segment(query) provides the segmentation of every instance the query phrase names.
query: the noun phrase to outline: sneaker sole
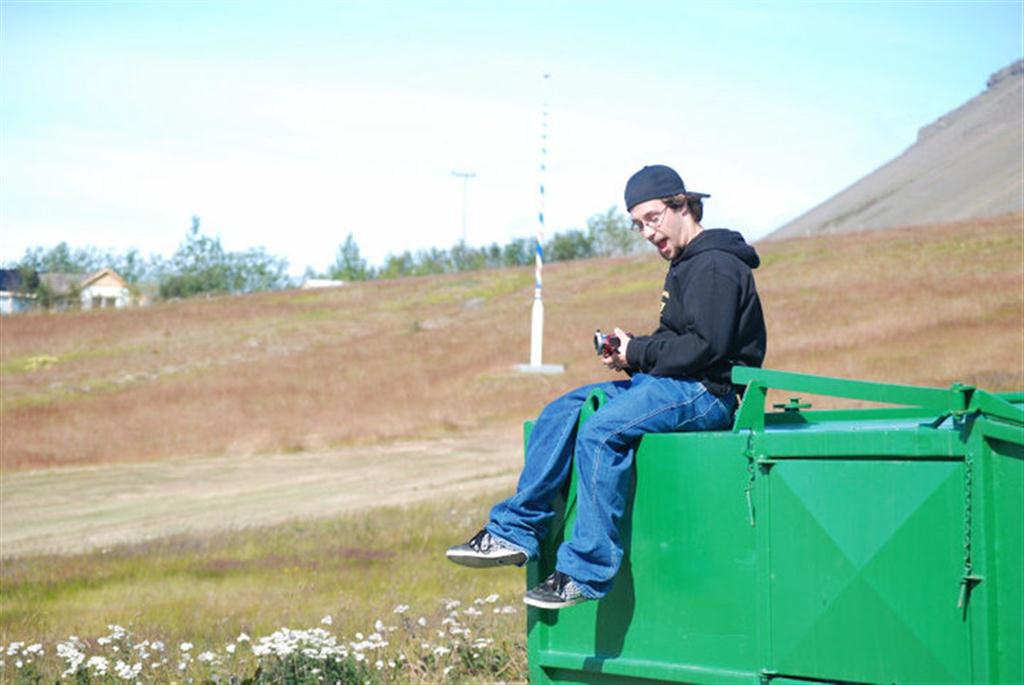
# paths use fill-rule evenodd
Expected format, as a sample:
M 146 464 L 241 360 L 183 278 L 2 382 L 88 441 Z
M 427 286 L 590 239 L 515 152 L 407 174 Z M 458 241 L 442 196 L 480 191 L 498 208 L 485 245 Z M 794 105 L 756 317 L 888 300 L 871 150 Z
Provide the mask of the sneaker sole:
M 502 566 L 521 566 L 525 564 L 527 560 L 526 555 L 521 553 L 515 553 L 508 556 L 500 557 L 483 557 L 471 554 L 462 554 L 449 551 L 446 556 L 451 562 L 464 566 L 474 568 L 490 568 Z
M 527 595 L 524 599 L 524 603 L 531 606 L 543 609 L 556 610 L 573 606 L 588 601 L 588 598 L 582 596 L 572 600 L 566 601 L 551 601 L 532 598 Z

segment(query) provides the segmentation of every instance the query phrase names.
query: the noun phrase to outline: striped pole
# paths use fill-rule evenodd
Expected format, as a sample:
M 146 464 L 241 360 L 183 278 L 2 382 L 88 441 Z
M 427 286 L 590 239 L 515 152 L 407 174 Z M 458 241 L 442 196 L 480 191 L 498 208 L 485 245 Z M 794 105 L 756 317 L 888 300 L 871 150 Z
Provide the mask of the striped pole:
M 542 296 L 542 279 L 543 257 L 545 197 L 545 186 L 548 128 L 548 91 L 550 80 L 550 74 L 543 74 L 545 86 L 542 119 L 540 176 L 539 188 L 540 192 L 540 201 L 535 253 L 535 286 L 531 320 L 531 343 L 530 366 L 539 367 L 543 365 L 542 358 L 544 314 Z

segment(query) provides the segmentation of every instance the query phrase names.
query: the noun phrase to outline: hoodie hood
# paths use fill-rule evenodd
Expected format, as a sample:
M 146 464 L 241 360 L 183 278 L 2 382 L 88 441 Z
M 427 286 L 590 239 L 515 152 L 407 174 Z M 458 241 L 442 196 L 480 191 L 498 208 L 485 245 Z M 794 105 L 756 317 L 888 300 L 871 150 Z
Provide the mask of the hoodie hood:
M 732 254 L 741 260 L 751 269 L 757 268 L 761 262 L 754 248 L 746 243 L 742 235 L 738 232 L 727 229 L 716 228 L 703 230 L 673 261 L 673 265 L 707 251 L 718 250 Z

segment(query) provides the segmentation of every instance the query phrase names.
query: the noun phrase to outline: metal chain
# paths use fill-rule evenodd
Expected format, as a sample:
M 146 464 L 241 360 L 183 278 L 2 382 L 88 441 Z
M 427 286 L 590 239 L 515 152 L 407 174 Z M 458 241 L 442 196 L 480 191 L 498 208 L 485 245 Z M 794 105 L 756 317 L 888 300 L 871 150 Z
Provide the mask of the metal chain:
M 972 515 L 973 471 L 973 458 L 972 449 L 966 451 L 964 464 L 965 468 L 964 481 L 965 490 L 964 495 L 965 510 L 964 515 L 964 566 L 966 575 L 970 575 L 972 571 L 972 553 L 971 549 L 972 535 Z
M 973 509 L 972 497 L 973 487 L 973 451 L 969 445 L 964 458 L 964 525 L 963 552 L 964 574 L 961 581 L 957 608 L 963 608 L 970 590 L 969 584 L 973 581 L 972 544 Z

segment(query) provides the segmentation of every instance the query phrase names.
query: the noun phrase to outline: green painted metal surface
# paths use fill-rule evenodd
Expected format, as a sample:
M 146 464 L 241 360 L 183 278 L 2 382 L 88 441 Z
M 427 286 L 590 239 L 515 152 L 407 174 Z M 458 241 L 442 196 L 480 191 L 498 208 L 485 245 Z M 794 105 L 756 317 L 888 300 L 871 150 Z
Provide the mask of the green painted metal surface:
M 800 683 L 1024 683 L 1024 394 L 997 395 L 963 385 L 945 389 L 894 386 L 757 369 L 735 369 L 734 380 L 748 385 L 732 431 L 646 435 L 637 450 L 635 492 L 623 528 L 627 557 L 608 597 L 559 611 L 529 610 L 527 627 L 531 683 L 733 683 L 789 685 Z M 805 411 L 797 399 L 778 412 L 764 411 L 768 388 L 906 405 L 881 409 Z M 560 511 L 538 562 L 527 565 L 527 583 L 532 586 L 552 571 L 555 548 L 570 531 L 575 514 L 574 478 L 558 507 Z M 597 396 L 585 409 L 582 422 L 604 401 Z

